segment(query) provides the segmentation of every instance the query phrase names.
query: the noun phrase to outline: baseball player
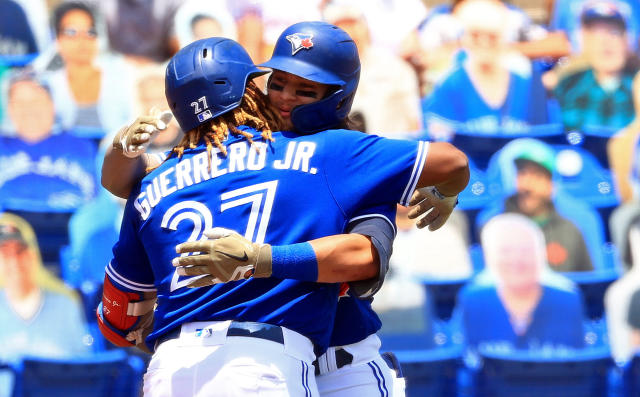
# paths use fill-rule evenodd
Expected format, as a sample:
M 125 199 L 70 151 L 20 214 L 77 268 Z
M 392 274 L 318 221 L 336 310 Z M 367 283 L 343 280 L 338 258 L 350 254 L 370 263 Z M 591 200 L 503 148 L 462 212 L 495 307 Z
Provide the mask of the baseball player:
M 359 223 L 346 231 L 359 233 L 370 237 L 379 255 L 380 265 L 377 277 L 353 283 L 354 289 L 344 283 L 339 302 L 330 347 L 327 352 L 319 357 L 315 364 L 318 388 L 322 396 L 395 395 L 404 395 L 404 381 L 388 368 L 399 370 L 399 366 L 392 356 L 387 356 L 387 363 L 379 353 L 380 341 L 376 334 L 382 324 L 371 306 L 371 297 L 380 288 L 388 267 L 388 260 L 395 231 L 393 223 L 387 219 L 395 220 L 395 210 L 382 211 L 358 219 Z M 345 65 L 335 62 L 334 45 L 331 40 L 336 36 L 324 33 L 333 30 L 332 25 L 317 23 L 300 23 L 290 27 L 283 32 L 276 44 L 272 59 L 261 65 L 274 69 L 267 86 L 270 101 L 287 123 L 287 127 L 302 133 L 310 133 L 343 123 L 344 115 L 317 117 L 317 109 L 325 109 L 319 104 L 311 105 L 321 100 L 308 90 L 312 83 L 334 84 L 335 78 L 331 73 Z M 201 251 L 205 243 L 195 243 L 189 247 L 191 251 Z M 301 110 L 310 112 L 315 118 L 297 116 Z M 190 263 L 191 258 L 185 256 L 184 263 Z M 456 200 L 450 197 L 449 204 L 454 205 Z M 304 39 L 308 41 L 306 51 L 303 45 Z M 416 208 L 421 214 L 425 209 Z M 339 281 L 353 281 L 346 278 Z
M 319 391 L 322 396 L 395 395 L 403 395 L 404 382 L 387 368 L 399 370 L 399 366 L 390 355 L 384 358 L 379 354 L 380 341 L 376 334 L 382 324 L 371 306 L 371 297 L 380 288 L 388 267 L 388 261 L 395 232 L 394 225 L 395 209 L 387 210 L 381 208 L 361 217 L 356 217 L 358 223 L 349 225 L 348 232 L 362 234 L 370 237 L 377 251 L 380 261 L 377 277 L 351 283 L 343 285 L 337 311 L 330 347 L 327 352 L 319 357 L 315 364 Z M 324 33 L 333 30 L 332 25 L 320 23 L 300 23 L 290 27 L 283 32 L 276 44 L 272 58 L 260 66 L 271 67 L 274 71 L 268 82 L 268 94 L 272 104 L 291 127 L 304 134 L 310 133 L 343 123 L 344 116 L 335 118 L 327 117 L 320 119 L 301 118 L 297 116 L 301 110 L 324 109 L 320 104 L 315 105 L 320 99 L 307 92 L 310 82 L 331 85 L 334 78 L 331 73 L 344 66 L 335 62 L 335 54 L 331 54 L 335 44 L 330 41 L 336 36 Z M 413 218 L 431 208 L 426 206 L 431 200 L 426 200 L 412 211 Z M 190 244 L 190 251 L 201 251 L 205 243 Z M 302 40 L 309 40 L 306 52 L 300 49 Z M 424 193 L 416 193 L 416 203 L 427 197 Z M 452 209 L 455 204 L 455 198 L 447 198 L 447 203 Z M 418 226 L 424 226 L 428 220 L 423 218 Z M 214 258 L 209 257 L 209 265 L 215 265 Z M 185 256 L 184 263 L 190 263 L 191 258 Z M 345 277 L 339 281 L 353 281 Z M 432 230 L 440 226 L 434 224 Z M 192 272 L 202 271 L 194 268 Z
M 326 339 L 328 339 L 328 335 L 323 334 L 313 327 L 309 327 L 301 326 L 300 321 L 303 316 L 290 316 L 295 312 L 294 307 L 298 307 L 305 306 L 303 302 L 317 296 L 318 291 L 314 290 L 313 293 L 305 294 L 304 293 L 305 299 L 299 300 L 293 300 L 297 303 L 291 307 L 287 306 L 290 310 L 274 310 L 273 306 L 262 306 L 262 310 L 256 309 L 256 307 L 261 306 L 259 302 L 267 302 L 272 303 L 277 300 L 276 298 L 284 298 L 285 302 L 290 302 L 291 297 L 285 293 L 287 289 L 282 290 L 279 288 L 267 288 L 260 291 L 259 298 L 254 297 L 249 300 L 249 296 L 243 298 L 241 292 L 251 292 L 255 295 L 254 288 L 249 289 L 248 287 L 244 289 L 239 287 L 228 290 L 228 285 L 217 285 L 212 288 L 205 289 L 208 292 L 201 292 L 207 295 L 206 301 L 208 302 L 206 311 L 193 311 L 200 306 L 195 302 L 204 302 L 204 299 L 192 299 L 194 298 L 198 298 L 198 295 L 194 295 L 190 290 L 188 293 L 181 293 L 177 294 L 181 299 L 184 298 L 193 303 L 188 310 L 177 309 L 177 311 L 170 311 L 171 315 L 167 315 L 162 309 L 164 304 L 164 306 L 172 307 L 171 303 L 175 304 L 175 298 L 172 303 L 171 293 L 180 289 L 180 285 L 176 285 L 176 290 L 169 289 L 169 299 L 166 295 L 166 291 L 164 291 L 164 295 L 161 295 L 158 304 L 158 308 L 155 313 L 156 317 L 155 327 L 154 331 L 147 340 L 147 344 L 149 345 L 161 335 L 165 335 L 168 330 L 186 322 L 190 324 L 192 320 L 205 317 L 214 320 L 230 318 L 236 320 L 263 320 L 258 322 L 262 325 L 275 323 L 285 325 L 285 328 L 291 331 L 286 325 L 290 325 L 293 331 L 299 330 L 303 334 L 309 337 L 322 348 L 322 343 L 326 344 Z M 315 155 L 309 152 L 308 147 L 314 147 L 314 153 L 318 143 L 330 143 L 331 139 L 330 137 L 324 135 L 336 135 L 333 133 L 321 134 L 313 136 L 314 140 L 309 137 L 304 137 L 310 141 L 300 141 L 301 138 L 292 136 L 285 133 L 275 134 L 276 141 L 270 144 L 270 148 L 269 155 L 273 154 L 277 156 L 279 152 L 283 157 L 274 161 L 271 168 L 265 166 L 267 153 L 265 156 L 265 160 L 256 160 L 252 163 L 246 162 L 242 168 L 241 156 L 247 160 L 251 158 L 251 154 L 253 151 L 238 149 L 241 142 L 244 145 L 245 149 L 248 149 L 247 143 L 240 138 L 230 137 L 225 143 L 223 147 L 219 140 L 213 139 L 214 143 L 219 144 L 214 156 L 212 156 L 212 160 L 211 167 L 221 171 L 226 170 L 220 175 L 215 175 L 217 179 L 216 181 L 222 184 L 222 182 L 229 183 L 236 181 L 238 177 L 242 181 L 246 180 L 240 177 L 250 171 L 258 171 L 255 167 L 259 168 L 260 173 L 257 173 L 263 178 L 256 178 L 262 180 L 263 180 L 265 175 L 273 172 L 275 177 L 279 173 L 285 172 L 285 173 L 289 179 L 298 179 L 302 176 L 304 176 L 302 179 L 309 177 L 313 180 L 317 179 L 318 168 L 309 166 L 313 163 L 312 159 Z M 184 180 L 187 165 L 175 165 L 175 169 L 170 165 L 175 163 L 176 159 L 171 158 L 160 167 L 160 168 L 143 180 L 142 185 L 136 190 L 140 192 L 139 196 L 132 195 L 129 201 L 128 208 L 131 213 L 136 214 L 135 211 L 139 212 L 144 226 L 152 223 L 154 219 L 157 220 L 162 213 L 162 210 L 158 216 L 158 209 L 165 209 L 180 196 L 180 194 L 194 189 L 186 189 L 192 187 L 191 185 L 187 186 L 188 182 L 185 178 Z M 218 204 L 216 205 L 207 205 L 208 208 L 220 207 L 220 213 L 216 213 L 216 225 L 220 224 L 233 227 L 233 222 L 228 215 L 232 212 L 226 211 L 232 208 L 243 206 L 241 204 L 231 203 L 226 204 L 222 201 L 237 198 L 237 200 L 230 200 L 233 202 L 241 202 L 247 204 L 252 203 L 251 207 L 256 209 L 249 212 L 248 217 L 250 225 L 247 225 L 245 235 L 251 234 L 252 240 L 264 240 L 265 234 L 269 232 L 266 226 L 262 227 L 263 223 L 257 224 L 267 219 L 267 226 L 269 223 L 269 219 L 276 224 L 280 223 L 275 221 L 278 217 L 275 212 L 271 211 L 276 204 L 284 202 L 289 204 L 289 208 L 288 214 L 297 214 L 296 210 L 300 210 L 300 203 L 288 202 L 287 198 L 291 201 L 289 196 L 296 196 L 292 194 L 286 194 L 282 197 L 274 192 L 270 194 L 268 188 L 272 185 L 259 185 L 267 190 L 263 194 L 246 188 L 239 189 L 242 191 L 237 193 L 237 195 L 229 194 L 229 187 L 225 186 L 219 191 L 227 193 L 227 194 L 220 193 L 220 197 L 218 202 L 207 196 L 206 198 L 215 201 L 212 203 L 207 202 L 207 204 Z M 307 245 L 299 246 L 292 246 L 289 244 L 281 246 L 286 248 L 275 248 L 272 250 L 271 261 L 271 265 L 274 266 L 272 272 L 273 275 L 279 278 L 285 276 L 286 278 L 308 280 L 321 280 L 322 282 L 324 276 L 322 263 L 317 259 L 315 261 L 311 260 L 311 256 L 306 256 L 297 251 L 307 249 L 310 245 L 315 250 L 315 245 L 307 243 Z M 406 146 L 401 150 L 402 154 L 405 158 L 405 163 L 409 163 L 406 159 L 407 154 L 411 158 L 413 155 L 413 166 L 409 166 L 408 164 L 404 164 L 404 169 L 399 175 L 395 175 L 394 178 L 387 178 L 387 182 L 390 183 L 397 188 L 398 176 L 404 176 L 405 181 L 399 180 L 400 184 L 408 182 L 407 178 L 412 174 L 414 175 L 414 181 L 410 183 L 415 185 L 417 172 L 422 168 L 421 164 L 424 159 L 416 163 L 416 154 L 421 145 L 424 146 L 425 144 L 412 143 L 406 142 L 401 143 L 388 141 L 389 142 L 377 141 L 381 138 L 377 138 L 373 149 L 378 146 L 389 146 L 389 149 L 394 148 L 398 149 L 396 145 L 401 146 Z M 248 284 L 254 286 L 263 286 L 268 279 L 260 280 L 261 277 L 265 275 L 254 266 L 252 269 L 249 269 L 245 272 L 234 272 L 221 277 L 220 280 L 227 279 L 242 278 L 252 271 L 254 272 L 253 276 L 254 277 L 246 281 L 239 281 L 241 287 Z M 201 114 L 208 109 L 216 109 L 215 99 L 219 99 L 215 95 L 211 96 L 204 95 L 205 100 L 202 100 L 202 112 L 195 115 L 190 113 L 189 115 L 192 119 L 199 115 L 198 122 L 202 124 L 201 118 L 204 118 L 205 123 L 207 119 L 216 120 L 217 113 L 215 116 L 210 113 L 208 117 Z M 199 174 L 193 174 L 193 181 L 195 181 L 196 177 L 195 175 L 199 175 L 200 180 L 204 180 L 204 163 L 200 163 L 205 159 L 205 156 L 197 157 L 197 153 L 194 157 L 197 160 L 190 160 L 191 162 L 189 168 L 190 172 L 199 172 Z M 153 265 L 155 275 L 154 276 L 154 283 L 163 272 L 156 272 L 156 258 L 159 259 L 163 258 L 163 253 L 162 249 L 149 249 L 149 246 L 146 253 L 149 255 L 148 262 Z M 352 205 L 347 206 L 349 212 L 354 212 L 354 209 L 359 205 L 369 204 L 367 200 L 377 203 L 377 201 L 371 199 L 366 193 L 372 193 L 377 190 L 370 190 L 363 192 L 363 197 L 357 199 L 354 197 L 346 199 L 352 203 Z M 279 267 L 283 258 L 287 259 L 291 262 L 289 259 L 299 260 L 301 262 L 296 264 L 301 266 L 294 266 L 285 270 L 293 274 L 281 274 L 279 273 L 281 269 Z M 216 306 L 216 303 L 210 303 L 212 298 L 214 302 L 219 298 L 225 300 L 229 303 L 239 301 L 242 308 L 239 312 L 232 310 L 228 310 L 227 305 L 223 305 L 222 301 L 218 302 L 220 307 Z M 268 241 L 274 241 L 281 240 L 285 243 L 293 239 L 290 235 L 291 233 L 280 231 L 273 231 L 273 238 Z M 150 227 L 146 227 L 138 231 L 142 240 L 141 243 L 146 246 L 144 237 L 146 231 L 154 237 L 159 238 L 166 238 L 171 237 L 160 234 L 156 236 L 146 230 L 154 230 Z M 179 115 L 180 109 L 174 109 L 174 112 L 178 118 L 178 120 L 185 130 L 190 131 L 190 128 L 185 128 L 185 125 L 190 126 L 187 124 L 187 117 L 185 114 Z M 429 158 L 431 159 L 435 152 L 436 160 L 439 152 L 447 152 L 446 147 L 440 147 L 436 144 L 434 144 L 429 152 Z M 279 186 L 291 186 L 291 185 L 299 187 L 306 186 L 303 184 L 289 183 L 288 179 L 276 179 Z M 295 231 L 304 237 L 308 236 L 312 237 L 316 235 L 317 231 L 306 231 L 305 227 L 300 230 Z M 182 213 L 178 210 L 175 210 L 170 214 L 175 215 L 177 211 L 181 213 L 178 223 L 185 219 L 192 220 L 196 218 L 194 216 Z M 186 148 L 188 149 L 180 153 L 183 154 L 182 159 L 177 162 L 179 164 L 185 164 L 184 161 L 190 158 L 189 156 L 193 154 L 189 151 L 192 149 Z M 369 166 L 357 161 L 349 161 L 344 164 L 347 168 L 341 167 L 341 171 L 348 169 L 352 164 L 360 163 L 360 166 L 367 170 Z M 419 179 L 419 184 L 428 184 L 429 182 L 436 183 L 438 178 L 434 180 L 424 176 L 424 171 Z M 119 269 L 118 265 L 114 266 L 114 262 L 118 262 L 119 250 L 117 245 L 114 254 L 115 253 L 116 257 L 109 268 L 115 274 L 116 270 L 113 269 Z M 269 216 L 265 216 L 266 202 L 264 206 L 261 204 L 254 204 L 258 202 L 262 202 L 263 197 L 265 201 L 270 201 L 271 205 L 267 207 L 271 212 Z M 333 138 L 340 141 L 340 146 L 349 140 L 345 138 L 347 133 L 343 131 L 340 134 L 339 138 Z M 312 202 L 315 203 L 322 200 L 320 198 L 316 198 L 315 193 L 319 191 L 321 192 L 323 187 L 326 189 L 326 186 L 318 186 L 321 190 L 313 189 L 314 195 Z M 311 222 L 313 225 L 307 225 L 306 228 L 312 229 L 317 228 L 321 229 L 325 226 L 321 226 L 319 222 Z M 194 64 L 204 61 L 206 51 L 197 53 L 201 58 Z M 330 222 L 333 216 L 321 217 L 328 225 L 330 225 L 335 222 Z M 200 238 L 200 233 L 192 233 L 188 235 L 193 239 L 196 239 Z M 152 363 L 159 361 L 162 362 L 162 358 L 157 358 L 161 348 L 159 348 Z M 122 238 L 120 241 L 119 245 L 125 246 L 130 240 Z M 324 307 L 322 305 L 318 306 L 313 305 L 315 314 Z M 226 329 L 226 336 L 235 335 L 236 331 L 229 331 L 231 328 Z M 187 278 L 187 283 L 197 284 L 197 280 L 193 278 Z M 290 140 L 286 146 L 280 145 L 277 142 L 283 140 Z M 172 173 L 174 178 L 178 178 L 175 185 L 171 186 L 171 175 Z M 181 67 L 174 67 L 175 70 L 180 69 L 181 73 L 185 71 L 180 68 L 189 63 L 190 62 L 183 62 Z M 388 163 L 389 159 L 386 161 L 377 163 L 379 166 L 384 165 L 390 168 Z M 396 194 L 405 195 L 405 203 L 408 199 L 406 196 L 407 191 L 402 190 L 402 192 L 396 192 Z M 354 154 L 356 148 L 360 148 L 359 143 L 351 147 L 353 151 L 350 155 Z M 204 149 L 204 145 L 195 146 L 193 150 L 197 150 L 199 146 L 202 153 Z M 189 339 L 186 335 L 189 332 L 185 331 L 186 333 L 184 339 L 182 335 L 176 339 L 178 340 Z M 182 202 L 179 203 L 180 210 L 187 208 Z M 163 189 L 168 189 L 170 195 L 164 196 Z M 262 252 L 266 246 L 261 245 L 257 252 Z M 390 162 L 398 161 L 398 156 L 391 156 L 394 160 Z M 304 143 L 305 144 L 300 148 L 296 149 L 296 145 Z M 376 153 L 377 159 L 382 155 L 374 150 L 373 153 Z M 246 194 L 253 193 L 257 193 L 249 195 L 250 199 L 242 196 Z M 169 219 L 167 219 L 167 224 L 171 230 L 171 223 Z M 180 274 L 176 280 L 176 284 L 180 284 Z M 313 274 L 306 274 L 305 271 L 311 269 Z M 181 333 L 188 327 L 182 325 L 181 329 Z M 208 79 L 201 79 L 200 83 L 206 83 Z M 270 294 L 274 289 L 278 289 L 278 293 Z M 229 153 L 228 157 L 223 155 L 224 150 Z M 214 183 L 208 183 L 208 188 L 212 188 Z M 208 380 L 209 384 L 215 384 L 216 382 L 212 380 Z M 315 253 L 316 258 L 322 258 L 316 251 Z M 206 218 L 205 216 L 203 227 L 207 226 Z M 343 228 L 336 228 L 334 232 L 339 232 Z M 183 184 L 182 189 L 177 189 L 181 182 Z M 135 266 L 120 266 L 127 269 Z M 218 49 L 216 46 L 216 58 L 218 58 Z M 170 91 L 170 87 L 168 86 L 167 92 L 169 97 Z M 126 222 L 123 224 L 123 233 L 127 233 L 124 229 Z M 305 225 L 305 221 L 298 220 L 301 224 Z M 266 153 L 266 150 L 262 149 L 259 153 Z M 345 154 L 343 150 L 335 150 L 338 152 Z M 318 136 L 322 136 L 323 138 L 316 141 Z M 241 253 L 236 256 L 245 258 Z M 196 108 L 198 105 L 193 105 L 194 101 L 192 102 L 192 107 Z M 326 289 L 328 288 L 325 284 L 321 289 Z M 281 285 L 284 281 L 281 280 L 277 282 Z M 169 209 L 173 208 L 176 204 L 169 206 Z M 170 341 L 164 342 L 162 346 L 166 345 Z M 259 196 L 261 200 L 257 200 L 255 196 Z M 197 339 L 202 332 L 195 332 L 198 334 Z M 229 342 L 224 344 L 225 347 L 231 343 Z M 456 159 L 456 157 L 452 158 L 454 164 Z M 328 175 L 325 171 L 323 173 L 325 177 Z M 133 283 L 141 284 L 139 280 Z M 333 165 L 340 163 L 329 162 Z M 135 308 L 131 311 L 138 313 Z M 264 314 L 265 309 L 270 313 Z M 257 159 L 259 159 L 261 155 L 257 154 Z M 302 171 L 301 175 L 298 175 L 298 171 Z M 366 186 L 366 184 L 361 184 L 362 188 Z M 384 196 L 377 196 L 377 200 Z M 412 147 L 410 151 L 404 150 L 409 148 Z M 310 216 L 309 219 L 315 218 L 314 216 Z M 336 200 L 332 199 L 332 205 Z M 123 280 L 121 274 L 119 280 Z M 230 284 L 238 285 L 238 282 Z M 267 287 L 273 284 L 267 283 Z M 108 298 L 104 302 L 109 303 Z M 203 88 L 203 90 L 210 89 L 212 88 Z M 191 205 L 193 200 L 188 201 Z M 122 145 L 126 148 L 129 145 Z M 364 163 L 371 163 L 370 160 Z M 162 298 L 164 296 L 165 301 L 164 303 Z M 180 64 L 177 60 L 175 64 Z M 360 134 L 358 138 L 363 138 Z M 354 138 L 350 138 L 355 140 L 354 142 L 358 140 Z M 156 174 L 156 178 L 151 177 Z M 342 188 L 337 188 L 339 192 Z M 137 216 L 133 216 L 134 221 Z M 123 268 L 122 272 L 127 272 Z M 191 299 L 186 299 L 187 295 Z M 127 335 L 132 335 L 128 331 Z M 226 148 L 233 149 L 231 150 L 226 150 Z M 162 170 L 165 170 L 163 172 L 157 173 Z M 161 177 L 166 174 L 169 176 Z M 160 377 L 155 377 L 155 379 L 162 378 Z M 194 85 L 189 87 L 193 89 Z M 212 176 L 214 175 L 214 171 L 212 171 Z M 258 214 L 252 217 L 252 214 Z M 204 332 L 205 334 L 209 334 L 209 332 Z M 200 85 L 207 86 L 206 84 L 202 84 Z M 203 93 L 201 90 L 198 94 Z M 193 194 L 188 197 L 192 198 Z M 226 308 L 223 310 L 222 305 Z M 373 137 L 365 137 L 368 139 Z M 258 145 L 258 141 L 254 144 Z M 316 143 L 315 147 L 312 143 Z M 328 147 L 323 145 L 320 147 Z M 332 156 L 336 156 L 335 152 Z M 287 184 L 283 182 L 287 180 Z M 281 191 L 281 187 L 277 188 Z M 205 199 L 204 195 L 201 199 Z M 354 205 L 356 201 L 358 205 Z M 138 202 L 138 206 L 134 204 Z M 135 221 L 134 225 L 133 229 L 135 229 Z M 137 284 L 129 284 L 133 286 Z M 248 304 L 250 300 L 252 304 Z M 102 311 L 104 314 L 104 306 Z M 257 313 L 261 311 L 261 315 Z M 178 318 L 174 317 L 178 314 Z M 317 315 L 313 317 L 317 319 Z M 138 326 L 135 330 L 139 330 Z M 195 382 L 195 384 L 199 384 L 199 382 Z M 196 109 L 191 109 L 195 112 Z M 302 150 L 302 153 L 297 151 Z M 180 173 L 180 178 L 177 177 Z M 225 166 L 227 168 L 220 168 Z M 144 217 L 146 213 L 147 218 Z M 272 236 L 267 234 L 270 238 Z M 160 247 L 165 246 L 161 244 Z M 109 280 L 109 273 L 107 277 Z M 304 320 L 301 321 L 305 324 Z M 173 105 L 175 107 L 177 103 Z M 353 134 L 347 134 L 350 136 Z M 251 166 L 248 164 L 254 164 Z M 172 189 L 174 186 L 176 189 Z M 316 286 L 315 288 L 321 288 Z M 260 339 L 259 337 L 254 339 Z M 227 340 L 234 338 L 228 338 Z M 325 180 L 325 185 L 327 184 Z M 424 156 L 419 157 L 423 158 Z M 198 278 L 199 276 L 194 277 Z

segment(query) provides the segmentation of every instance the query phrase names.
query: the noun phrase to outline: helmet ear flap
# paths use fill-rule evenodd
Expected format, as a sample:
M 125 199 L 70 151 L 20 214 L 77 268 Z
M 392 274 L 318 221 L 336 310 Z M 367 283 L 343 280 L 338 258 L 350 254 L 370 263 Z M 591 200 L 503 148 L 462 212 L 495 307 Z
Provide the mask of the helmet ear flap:
M 335 109 L 339 111 L 339 110 L 348 103 L 352 103 L 355 93 L 354 93 L 342 98 L 338 103 Z
M 291 120 L 297 132 L 304 134 L 337 127 L 344 122 L 350 110 L 354 94 L 358 84 L 360 69 L 360 61 L 358 51 L 354 41 L 347 33 L 338 27 L 324 22 L 301 22 L 291 26 L 282 33 L 276 43 L 272 58 L 261 65 L 295 75 L 314 82 L 331 86 L 331 88 L 320 101 L 298 106 L 291 112 Z

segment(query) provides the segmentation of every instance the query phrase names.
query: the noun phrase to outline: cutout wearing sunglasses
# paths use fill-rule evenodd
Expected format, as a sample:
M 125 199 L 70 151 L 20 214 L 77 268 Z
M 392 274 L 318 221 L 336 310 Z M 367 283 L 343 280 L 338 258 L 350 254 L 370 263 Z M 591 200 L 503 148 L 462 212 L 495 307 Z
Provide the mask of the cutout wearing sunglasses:
M 65 28 L 61 30 L 60 34 L 63 36 L 71 38 L 83 37 L 92 39 L 97 37 L 97 32 L 96 30 L 92 28 L 87 30 L 81 30 L 74 28 Z

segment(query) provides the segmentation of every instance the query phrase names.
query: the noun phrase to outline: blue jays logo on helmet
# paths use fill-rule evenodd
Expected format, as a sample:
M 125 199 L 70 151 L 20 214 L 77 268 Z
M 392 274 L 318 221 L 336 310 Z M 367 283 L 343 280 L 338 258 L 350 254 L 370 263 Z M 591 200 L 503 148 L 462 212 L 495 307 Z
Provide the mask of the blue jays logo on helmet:
M 295 55 L 299 50 L 304 49 L 309 49 L 314 46 L 312 41 L 313 35 L 311 34 L 297 33 L 286 36 L 286 39 L 291 42 L 292 48 L 292 55 Z
M 273 54 L 270 60 L 260 65 L 295 75 L 311 81 L 331 86 L 326 97 L 316 102 L 295 107 L 291 113 L 291 120 L 297 132 L 307 134 L 337 127 L 349 114 L 359 79 L 360 62 L 357 48 L 352 38 L 344 31 L 338 27 L 325 22 L 314 21 L 294 24 L 282 33 L 276 43 Z
M 193 42 L 176 53 L 167 66 L 165 80 L 165 92 L 168 103 L 182 130 L 187 132 L 206 122 L 239 106 L 242 100 L 248 79 L 267 73 L 257 68 L 245 50 L 236 42 L 226 38 L 212 37 Z

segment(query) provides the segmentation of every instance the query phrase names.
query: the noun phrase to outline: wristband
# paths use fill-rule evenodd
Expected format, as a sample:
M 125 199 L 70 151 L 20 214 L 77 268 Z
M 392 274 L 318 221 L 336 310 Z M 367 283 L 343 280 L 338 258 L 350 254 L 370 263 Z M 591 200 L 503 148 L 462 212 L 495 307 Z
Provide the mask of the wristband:
M 272 277 L 287 279 L 295 279 L 295 280 L 316 282 L 318 278 L 318 264 L 315 252 L 309 242 L 278 246 L 272 246 Z
M 446 196 L 441 193 L 437 188 L 436 186 L 431 186 L 430 188 L 433 195 L 437 198 L 442 201 L 443 200 L 454 197 L 456 198 L 456 201 L 453 207 L 457 206 L 458 202 L 458 195 L 450 196 Z

